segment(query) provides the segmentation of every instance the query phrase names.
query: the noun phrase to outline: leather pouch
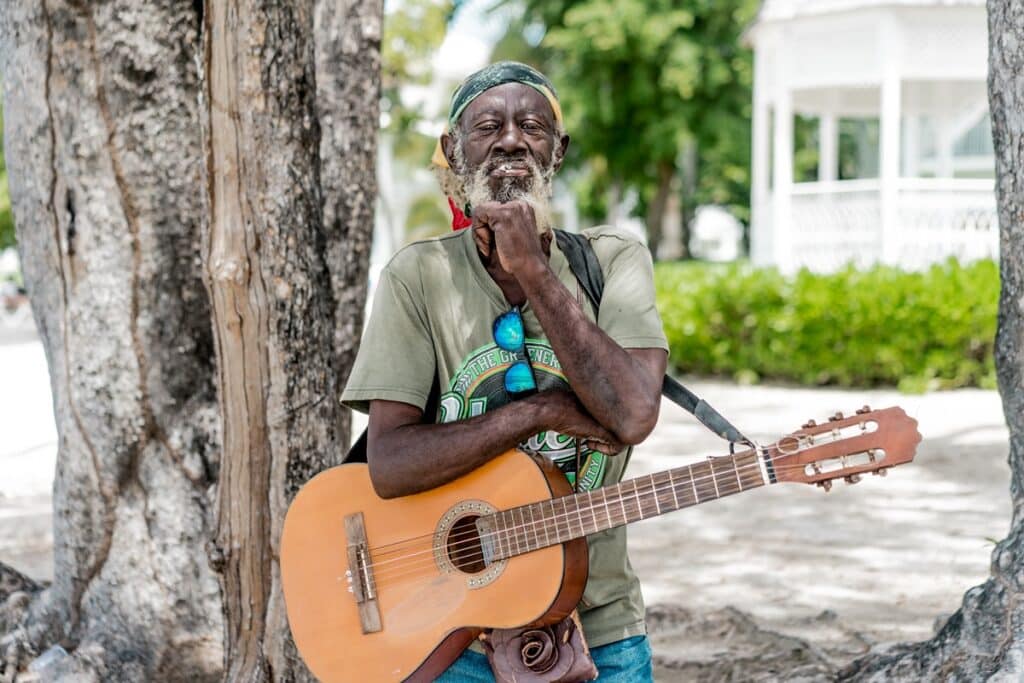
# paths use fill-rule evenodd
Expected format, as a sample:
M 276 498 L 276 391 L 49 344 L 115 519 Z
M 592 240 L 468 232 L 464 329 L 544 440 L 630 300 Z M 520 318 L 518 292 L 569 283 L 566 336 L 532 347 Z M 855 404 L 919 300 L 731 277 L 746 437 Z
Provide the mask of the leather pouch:
M 556 624 L 549 626 L 490 630 L 480 636 L 497 683 L 577 683 L 597 679 L 598 671 L 591 656 L 575 609 L 572 614 Z

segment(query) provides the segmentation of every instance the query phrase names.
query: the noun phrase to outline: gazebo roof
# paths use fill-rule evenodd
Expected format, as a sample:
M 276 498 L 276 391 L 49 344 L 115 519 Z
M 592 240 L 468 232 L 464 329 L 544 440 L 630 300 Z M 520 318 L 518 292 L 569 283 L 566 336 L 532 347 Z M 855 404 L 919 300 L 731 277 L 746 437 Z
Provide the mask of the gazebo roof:
M 878 105 L 855 93 L 836 93 L 836 89 L 876 89 L 887 76 L 907 83 L 924 82 L 924 86 L 908 85 L 903 92 L 906 108 L 928 108 L 928 102 L 948 102 L 965 97 L 973 101 L 979 87 L 983 91 L 987 73 L 987 26 L 984 0 L 763 0 L 758 16 L 743 38 L 757 51 L 755 80 L 762 87 L 801 91 L 795 101 L 798 111 L 834 110 L 852 113 L 875 109 Z M 816 101 L 813 97 L 828 97 L 835 102 Z M 959 92 L 965 87 L 972 89 L 970 93 Z M 817 89 L 818 95 L 806 93 Z
M 985 6 L 985 0 L 763 0 L 755 24 L 767 21 L 777 21 L 806 16 L 815 16 L 869 8 L 896 7 L 932 7 Z

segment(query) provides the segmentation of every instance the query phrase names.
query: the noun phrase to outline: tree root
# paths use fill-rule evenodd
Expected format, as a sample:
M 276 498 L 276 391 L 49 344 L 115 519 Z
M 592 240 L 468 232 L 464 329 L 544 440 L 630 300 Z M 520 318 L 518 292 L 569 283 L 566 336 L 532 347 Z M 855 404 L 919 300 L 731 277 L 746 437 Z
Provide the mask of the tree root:
M 50 589 L 0 563 L 0 571 L 4 578 L 4 592 L 18 584 L 22 589 L 3 594 L 3 600 L 0 604 L 0 683 L 26 683 L 44 679 L 30 671 L 32 662 L 55 643 L 61 642 L 65 635 L 62 624 L 66 623 L 66 616 L 62 616 Z M 83 681 L 90 679 L 79 677 Z

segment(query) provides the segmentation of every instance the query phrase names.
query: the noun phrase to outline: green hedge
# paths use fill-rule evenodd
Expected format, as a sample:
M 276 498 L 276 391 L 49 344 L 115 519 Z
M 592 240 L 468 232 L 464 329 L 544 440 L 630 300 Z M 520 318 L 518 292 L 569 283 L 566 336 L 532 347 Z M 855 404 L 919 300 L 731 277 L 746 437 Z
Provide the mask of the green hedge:
M 998 265 L 988 260 L 964 266 L 952 260 L 919 273 L 881 266 L 861 271 L 850 268 L 827 276 L 802 271 L 788 279 L 774 269 L 752 267 L 748 264 L 660 263 L 655 269 L 658 303 L 671 349 L 670 362 L 678 372 L 728 376 L 745 383 L 765 379 L 789 381 L 812 385 L 868 386 L 895 385 L 909 392 L 968 386 L 995 387 L 993 348 L 999 290 Z

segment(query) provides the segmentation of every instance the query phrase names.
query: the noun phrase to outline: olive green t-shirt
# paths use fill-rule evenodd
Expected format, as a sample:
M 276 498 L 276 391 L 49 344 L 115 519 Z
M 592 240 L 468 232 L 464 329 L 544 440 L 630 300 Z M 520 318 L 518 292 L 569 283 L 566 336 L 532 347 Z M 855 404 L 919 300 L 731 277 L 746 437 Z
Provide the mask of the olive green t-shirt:
M 479 258 L 469 229 L 407 246 L 396 254 L 380 275 L 370 316 L 342 401 L 352 408 L 366 412 L 370 400 L 400 401 L 424 409 L 436 372 L 441 392 L 436 422 L 449 422 L 475 416 L 510 402 L 503 385 L 503 372 L 515 357 L 497 347 L 492 336 L 493 319 L 511 308 Z M 655 303 L 652 265 L 648 249 L 629 234 L 609 227 L 584 230 L 601 264 L 606 281 L 597 324 L 622 348 L 668 348 Z M 621 527 L 589 536 L 589 578 L 579 610 L 588 643 L 594 647 L 644 633 L 644 610 L 639 584 L 626 554 L 626 527 Z M 570 387 L 529 303 L 522 307 L 528 352 L 539 390 Z M 630 452 L 609 456 L 583 448 L 579 490 L 617 483 L 621 479 Z M 550 458 L 575 482 L 575 443 L 572 438 L 548 431 L 534 436 L 523 445 Z M 552 240 L 550 265 L 558 278 L 576 296 L 578 285 L 566 259 Z M 592 321 L 594 312 L 588 301 L 583 308 Z

